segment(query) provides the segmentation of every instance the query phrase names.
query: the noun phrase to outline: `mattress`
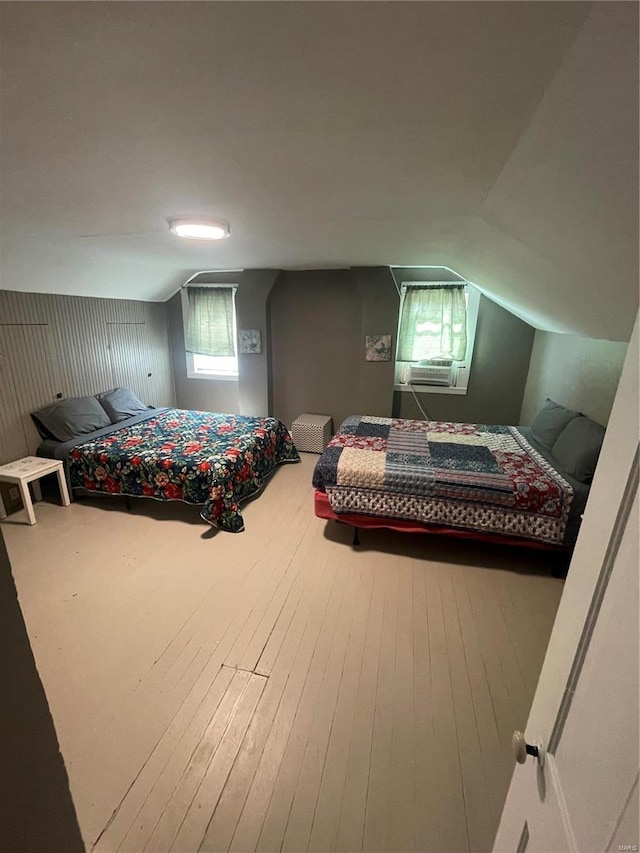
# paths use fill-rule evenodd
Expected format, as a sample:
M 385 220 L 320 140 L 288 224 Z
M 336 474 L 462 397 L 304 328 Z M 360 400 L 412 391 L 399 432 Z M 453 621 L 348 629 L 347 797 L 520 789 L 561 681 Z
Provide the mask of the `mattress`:
M 72 488 L 85 490 L 91 493 L 149 497 L 160 500 L 178 500 L 202 506 L 201 517 L 212 525 L 230 532 L 241 532 L 245 524 L 239 510 L 240 502 L 260 491 L 267 476 L 279 463 L 300 461 L 286 426 L 277 419 L 173 409 L 155 409 L 122 422 L 62 443 L 44 441 L 37 454 L 65 460 L 68 480 Z
M 332 510 L 338 516 L 364 516 L 406 521 L 557 546 L 572 544 L 578 531 L 571 511 L 578 493 L 577 506 L 584 508 L 586 487 L 577 487 L 532 444 L 524 431 L 514 426 L 474 424 L 351 416 L 342 425 L 318 461 L 313 476 L 313 486 L 325 493 Z

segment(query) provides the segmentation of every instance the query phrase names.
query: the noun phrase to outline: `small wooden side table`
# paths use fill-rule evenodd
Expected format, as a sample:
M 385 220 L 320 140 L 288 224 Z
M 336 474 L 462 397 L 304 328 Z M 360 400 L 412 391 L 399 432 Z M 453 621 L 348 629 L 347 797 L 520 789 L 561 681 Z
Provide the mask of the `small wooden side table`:
M 36 501 L 41 500 L 41 492 L 39 479 L 48 474 L 56 472 L 63 505 L 68 506 L 70 502 L 62 461 L 29 456 L 13 462 L 0 466 L 0 482 L 7 482 L 18 486 L 24 507 L 27 513 L 29 524 L 32 525 L 36 523 L 36 519 L 29 489 L 29 483 L 33 483 L 34 493 Z M 6 518 L 7 516 L 3 502 L 0 495 L 0 518 Z

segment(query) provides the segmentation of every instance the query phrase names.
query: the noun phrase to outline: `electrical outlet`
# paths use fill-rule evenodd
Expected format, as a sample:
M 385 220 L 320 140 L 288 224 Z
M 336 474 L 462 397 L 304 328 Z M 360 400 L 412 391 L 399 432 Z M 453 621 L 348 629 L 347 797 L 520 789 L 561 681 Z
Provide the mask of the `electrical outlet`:
M 10 486 L 9 489 L 9 495 L 11 499 L 11 500 L 16 501 L 19 499 L 19 490 L 18 488 L 14 486 Z

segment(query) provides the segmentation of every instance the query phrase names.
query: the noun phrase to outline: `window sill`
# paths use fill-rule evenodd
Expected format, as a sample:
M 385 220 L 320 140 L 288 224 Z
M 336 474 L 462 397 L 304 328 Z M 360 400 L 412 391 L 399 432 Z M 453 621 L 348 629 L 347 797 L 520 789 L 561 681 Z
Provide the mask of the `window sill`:
M 199 379 L 225 381 L 238 382 L 238 375 L 218 374 L 214 373 L 194 372 L 187 371 L 187 377 L 190 379 Z
M 426 385 L 394 384 L 394 391 L 409 392 L 415 391 L 418 394 L 422 393 L 463 396 L 467 394 L 467 388 L 459 387 L 453 387 Z

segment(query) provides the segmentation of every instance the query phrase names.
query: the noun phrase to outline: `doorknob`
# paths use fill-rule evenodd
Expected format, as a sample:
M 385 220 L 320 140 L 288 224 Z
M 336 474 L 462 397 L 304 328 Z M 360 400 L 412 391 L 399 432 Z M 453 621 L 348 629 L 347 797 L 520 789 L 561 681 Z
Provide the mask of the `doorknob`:
M 531 755 L 537 759 L 541 767 L 544 763 L 544 749 L 542 744 L 534 745 L 527 744 L 523 733 L 517 730 L 513 732 L 512 741 L 512 746 L 516 760 L 520 764 L 524 764 L 526 760 L 527 755 Z

